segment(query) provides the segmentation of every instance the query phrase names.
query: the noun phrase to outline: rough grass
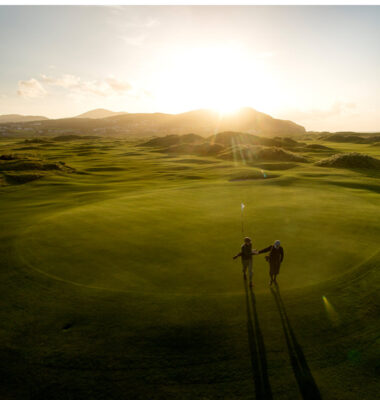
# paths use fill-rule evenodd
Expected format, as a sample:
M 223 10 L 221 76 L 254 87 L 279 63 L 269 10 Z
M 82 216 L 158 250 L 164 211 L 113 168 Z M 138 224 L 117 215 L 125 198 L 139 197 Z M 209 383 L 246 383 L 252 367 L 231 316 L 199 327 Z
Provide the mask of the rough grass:
M 292 138 L 284 137 L 276 137 L 272 138 L 268 137 L 263 137 L 246 133 L 236 132 L 221 132 L 208 138 L 211 143 L 215 143 L 220 144 L 226 147 L 229 147 L 237 145 L 259 145 L 277 147 L 290 148 L 294 148 L 303 145 Z
M 79 140 L 91 140 L 100 139 L 100 137 L 99 136 L 89 135 L 79 135 L 67 134 L 65 135 L 60 135 L 52 138 L 53 141 L 60 142 L 67 142 Z
M 220 159 L 247 161 L 246 162 L 272 161 L 299 162 L 308 162 L 307 158 L 301 155 L 276 147 L 268 147 L 245 145 L 237 145 L 239 146 L 234 146 L 230 149 L 226 150 L 219 154 Z
M 270 148 L 263 148 L 258 151 L 255 155 L 254 157 L 259 160 L 264 160 L 283 161 L 306 162 L 308 162 L 307 158 L 303 156 L 292 153 L 292 152 L 281 149 L 281 148 L 272 147 Z
M 54 171 L 68 169 L 64 162 L 53 163 L 40 160 L 26 159 L 16 159 L 18 160 L 6 161 L 0 161 L 0 171 L 17 171 L 36 170 L 47 171 L 56 170 Z
M 225 149 L 223 146 L 219 144 L 206 143 L 196 144 L 190 144 L 182 143 L 184 144 L 174 145 L 163 149 L 163 151 L 169 153 L 189 155 L 206 156 L 213 156 L 218 154 Z
M 347 154 L 337 154 L 325 159 L 319 161 L 315 164 L 322 167 L 344 168 L 355 169 L 361 169 L 380 170 L 380 160 L 365 154 L 357 153 L 349 153 Z
M 6 180 L 9 184 L 24 184 L 41 178 L 45 176 L 44 174 L 34 172 L 28 173 L 20 173 L 8 172 L 3 174 Z
M 28 144 L 45 144 L 50 142 L 49 140 L 40 138 L 34 138 L 32 139 L 27 139 L 23 141 L 23 143 Z
M 207 138 L 192 134 L 184 135 L 170 135 L 154 138 L 141 144 L 142 146 L 158 148 L 165 152 L 183 154 L 206 155 L 214 155 L 226 150 L 231 149 L 237 146 L 258 146 L 277 147 L 299 151 L 299 149 L 303 147 L 303 143 L 300 143 L 291 138 L 285 137 L 276 137 L 274 138 L 262 137 L 246 133 L 228 131 L 218 133 Z
M 349 134 L 341 133 L 336 133 L 338 134 L 329 135 L 325 137 L 323 137 L 323 140 L 332 142 L 343 143 L 367 144 L 373 143 L 380 142 L 380 136 L 378 135 L 369 135 L 357 134 L 347 133 Z
M 194 134 L 188 134 L 184 135 L 166 135 L 168 136 L 154 138 L 142 144 L 143 146 L 152 147 L 166 147 L 174 145 L 200 143 L 204 142 L 204 138 L 198 135 Z
M 46 172 L 56 173 L 59 172 L 74 172 L 74 168 L 67 166 L 64 161 L 50 162 L 33 157 L 21 154 L 6 154 L 0 156 L 0 173 L 3 173 L 6 181 L 10 184 L 21 184 L 42 178 L 42 177 L 47 176 Z
M 311 150 L 320 151 L 320 150 L 325 151 L 329 151 L 333 150 L 329 147 L 324 145 L 318 144 L 310 144 L 305 146 L 305 147 L 307 150 Z
M 12 160 L 16 160 L 20 158 L 21 157 L 20 155 L 12 154 L 2 154 L 4 155 L 0 155 L 0 160 L 5 160 L 7 161 Z

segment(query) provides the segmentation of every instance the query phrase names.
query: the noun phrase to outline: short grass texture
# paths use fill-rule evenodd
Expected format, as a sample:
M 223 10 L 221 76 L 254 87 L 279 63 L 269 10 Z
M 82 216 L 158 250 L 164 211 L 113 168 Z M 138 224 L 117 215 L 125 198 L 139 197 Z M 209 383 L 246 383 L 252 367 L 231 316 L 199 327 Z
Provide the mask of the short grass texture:
M 248 165 L 204 157 L 166 155 L 128 141 L 107 139 L 34 144 L 25 149 L 25 143 L 5 139 L 0 142 L 0 154 L 18 153 L 53 162 L 64 161 L 75 173 L 48 174 L 41 179 L 26 183 L 1 186 L 0 277 L 2 304 L 0 311 L 1 365 L 0 369 L 1 399 L 305 399 L 378 399 L 380 370 L 379 299 L 380 176 L 375 172 L 317 167 L 314 162 L 330 155 L 311 148 L 308 163 L 267 163 L 263 165 Z M 253 237 L 254 247 L 260 249 L 280 238 L 286 253 L 279 278 L 279 288 L 271 290 L 268 285 L 268 267 L 262 255 L 254 258 L 254 288 L 252 292 L 243 284 L 240 260 L 232 261 L 242 242 L 240 203 L 245 203 L 244 234 Z M 327 143 L 333 152 L 357 151 L 380 158 L 380 148 L 375 146 Z

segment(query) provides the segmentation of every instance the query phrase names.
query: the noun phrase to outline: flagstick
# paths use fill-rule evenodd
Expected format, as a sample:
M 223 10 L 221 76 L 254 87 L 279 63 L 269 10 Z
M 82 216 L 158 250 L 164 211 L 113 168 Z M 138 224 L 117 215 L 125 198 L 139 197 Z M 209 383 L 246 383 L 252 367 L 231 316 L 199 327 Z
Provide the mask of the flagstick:
M 244 207 L 245 207 L 243 203 L 241 205 L 241 224 L 242 234 L 244 238 Z

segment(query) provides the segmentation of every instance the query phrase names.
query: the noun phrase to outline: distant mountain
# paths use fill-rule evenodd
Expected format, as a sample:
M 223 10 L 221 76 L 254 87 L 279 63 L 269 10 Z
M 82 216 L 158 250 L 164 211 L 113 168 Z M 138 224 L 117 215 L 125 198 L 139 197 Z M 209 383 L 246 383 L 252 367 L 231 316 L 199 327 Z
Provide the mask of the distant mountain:
M 291 121 L 276 119 L 266 114 L 257 111 L 251 108 L 243 108 L 235 113 L 223 115 L 211 110 L 197 110 L 179 114 L 164 114 L 160 113 L 148 114 L 127 114 L 106 119 L 108 122 L 116 124 L 119 127 L 131 132 L 141 132 L 159 135 L 168 134 L 184 134 L 189 132 L 205 136 L 218 132 L 225 131 L 234 131 L 252 133 L 260 135 L 275 136 L 281 136 L 305 133 L 305 128 Z
M 4 115 L 0 115 L 0 123 L 12 123 L 40 121 L 44 120 L 48 120 L 49 119 L 43 116 L 36 116 L 13 114 L 6 114 Z
M 109 110 L 103 109 L 96 109 L 84 113 L 77 116 L 74 118 L 82 118 L 99 119 L 121 115 L 126 114 L 125 112 L 114 112 Z
M 42 121 L 38 130 L 40 134 L 77 134 L 109 136 L 122 136 L 126 135 L 135 137 L 164 136 L 173 134 L 180 135 L 191 133 L 205 137 L 221 132 L 231 131 L 236 132 L 244 132 L 266 137 L 299 135 L 305 133 L 305 128 L 291 121 L 277 119 L 250 108 L 243 108 L 235 113 L 222 115 L 212 110 L 198 110 L 177 114 L 153 113 L 114 113 L 110 111 L 101 109 L 90 111 L 77 117 Z

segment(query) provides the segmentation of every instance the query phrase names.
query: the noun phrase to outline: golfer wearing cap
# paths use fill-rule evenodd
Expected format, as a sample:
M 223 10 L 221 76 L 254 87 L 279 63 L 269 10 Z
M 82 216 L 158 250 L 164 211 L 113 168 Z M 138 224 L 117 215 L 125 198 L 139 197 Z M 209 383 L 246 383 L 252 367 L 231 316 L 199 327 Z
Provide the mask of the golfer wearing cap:
M 284 252 L 279 240 L 276 240 L 273 245 L 272 245 L 259 251 L 258 254 L 266 253 L 269 252 L 269 254 L 266 258 L 270 265 L 270 270 L 269 272 L 270 276 L 270 280 L 269 284 L 272 285 L 273 283 L 277 284 L 276 278 L 279 273 L 280 267 L 284 257 Z
M 244 242 L 241 247 L 241 251 L 236 255 L 232 258 L 235 259 L 240 256 L 242 261 L 242 269 L 244 277 L 245 280 L 246 278 L 246 272 L 248 268 L 249 275 L 250 287 L 254 286 L 252 282 L 253 274 L 252 256 L 258 253 L 256 249 L 252 250 L 252 243 L 250 238 L 245 236 L 244 241 Z

